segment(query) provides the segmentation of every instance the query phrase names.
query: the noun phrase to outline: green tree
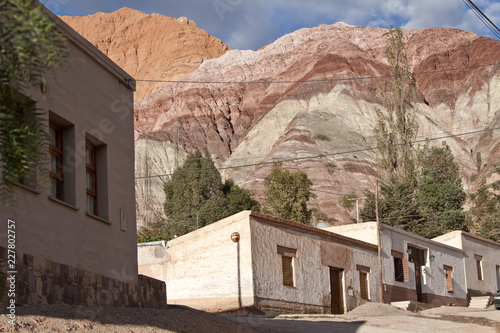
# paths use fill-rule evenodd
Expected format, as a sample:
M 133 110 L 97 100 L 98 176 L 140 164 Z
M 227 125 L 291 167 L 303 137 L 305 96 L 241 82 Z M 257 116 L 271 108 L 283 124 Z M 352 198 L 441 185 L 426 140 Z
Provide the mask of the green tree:
M 45 147 L 47 136 L 41 118 L 41 114 L 34 109 L 32 102 L 20 93 L 31 87 L 46 87 L 45 75 L 50 71 L 62 67 L 65 62 L 67 51 L 64 37 L 58 32 L 55 26 L 42 11 L 40 7 L 33 5 L 33 1 L 23 0 L 0 0 L 0 155 L 0 162 L 3 166 L 2 175 L 0 181 L 0 196 L 3 202 L 13 204 L 14 196 L 12 186 L 14 181 L 32 178 L 47 157 Z
M 231 180 L 223 183 L 219 172 L 216 168 L 210 155 L 206 149 L 203 155 L 199 151 L 189 154 L 183 165 L 175 171 L 170 180 L 164 187 L 166 197 L 164 208 L 167 220 L 162 232 L 166 232 L 170 237 L 182 235 L 244 210 L 259 210 L 259 203 L 252 199 L 248 191 L 239 187 Z
M 372 221 L 376 221 L 376 201 L 375 194 L 372 192 L 367 190 L 363 192 L 363 193 L 365 197 L 363 206 L 360 210 L 360 219 L 364 222 Z
M 449 146 L 444 143 L 442 147 L 435 147 L 425 146 L 418 151 L 417 186 L 416 190 L 412 183 L 403 178 L 394 176 L 380 185 L 379 216 L 382 222 L 428 238 L 432 238 L 453 230 L 464 230 L 466 226 L 466 215 L 462 209 L 466 196 L 459 173 L 459 169 Z M 360 214 L 363 220 L 375 220 L 375 197 L 372 192 L 367 192 L 364 206 Z
M 380 91 L 383 109 L 376 109 L 378 119 L 374 127 L 374 133 L 377 141 L 378 151 L 378 167 L 382 174 L 382 179 L 380 188 L 379 215 L 382 222 L 414 232 L 420 218 L 419 210 L 416 206 L 415 195 L 417 189 L 416 172 L 416 157 L 412 146 L 418 131 L 418 125 L 415 115 L 415 111 L 418 100 L 418 89 L 417 78 L 412 74 L 406 54 L 402 30 L 391 28 L 386 46 L 386 55 L 389 66 L 389 78 L 383 81 Z M 361 212 L 363 218 L 374 218 L 375 200 L 374 195 L 369 195 Z
M 459 172 L 459 168 L 455 161 L 450 148 L 444 141 L 442 147 L 431 147 L 428 145 L 424 146 L 419 152 L 419 159 L 420 171 L 416 201 L 423 217 L 418 234 L 428 238 L 432 238 L 450 231 L 464 229 L 466 224 L 466 216 L 462 209 L 466 199 L 466 194 L 463 188 L 462 181 Z
M 386 173 L 386 178 L 394 176 L 406 179 L 411 183 L 415 178 L 415 167 L 412 143 L 415 139 L 418 131 L 418 124 L 415 117 L 415 110 L 418 99 L 418 89 L 417 78 L 411 71 L 405 51 L 405 46 L 402 30 L 390 28 L 389 39 L 386 46 L 386 55 L 389 66 L 389 79 L 385 81 L 381 89 L 383 109 L 376 109 L 378 119 L 374 129 L 378 147 L 385 147 L 378 150 L 379 154 L 378 164 L 380 169 Z
M 497 180 L 490 184 L 483 183 L 478 190 L 470 195 L 470 203 L 471 207 L 469 213 L 467 224 L 471 232 L 478 235 L 494 241 L 500 242 L 500 194 L 500 181 Z M 498 165 L 493 173 L 500 174 L 500 168 Z
M 315 196 L 311 191 L 312 182 L 308 179 L 307 174 L 299 170 L 294 172 L 284 168 L 282 163 L 275 163 L 270 174 L 265 178 L 266 196 L 263 208 L 263 212 L 272 216 L 297 222 L 308 225 L 311 224 L 312 216 L 312 210 L 307 208 L 307 201 Z

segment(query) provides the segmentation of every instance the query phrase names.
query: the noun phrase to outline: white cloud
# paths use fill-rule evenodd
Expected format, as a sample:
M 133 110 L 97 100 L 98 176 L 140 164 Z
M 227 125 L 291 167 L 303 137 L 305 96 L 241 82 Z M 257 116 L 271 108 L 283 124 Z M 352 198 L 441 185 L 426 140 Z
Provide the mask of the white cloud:
M 247 49 L 256 49 L 286 34 L 303 27 L 312 27 L 321 24 L 331 24 L 341 21 L 354 25 L 383 27 L 387 29 L 390 25 L 407 28 L 453 27 L 475 32 L 480 35 L 492 35 L 484 25 L 461 0 L 354 0 L 350 1 L 340 0 L 187 0 L 180 1 L 170 0 L 110 0 L 106 1 L 98 0 L 75 1 L 71 0 L 42 0 L 43 3 L 57 4 L 58 14 L 81 15 L 88 15 L 99 11 L 110 12 L 125 6 L 151 13 L 155 12 L 172 17 L 186 16 L 195 21 L 199 27 L 222 40 L 232 48 Z M 500 24 L 500 3 L 492 0 L 476 0 L 475 2 L 495 23 Z

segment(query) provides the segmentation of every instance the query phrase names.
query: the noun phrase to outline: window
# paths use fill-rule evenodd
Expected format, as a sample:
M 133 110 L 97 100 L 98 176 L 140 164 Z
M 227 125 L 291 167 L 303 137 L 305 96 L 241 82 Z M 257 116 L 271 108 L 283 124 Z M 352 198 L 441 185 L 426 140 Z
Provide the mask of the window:
M 61 200 L 64 200 L 64 166 L 63 145 L 62 126 L 59 125 L 53 122 L 49 122 L 49 137 L 50 167 L 49 171 L 50 181 L 50 193 L 51 197 Z
M 282 263 L 283 281 L 283 285 L 292 287 L 294 286 L 293 275 L 293 267 L 292 265 L 293 261 L 293 257 L 289 257 L 284 255 L 282 257 Z
M 402 282 L 408 282 L 409 280 L 408 265 L 408 259 L 404 258 L 403 257 L 403 253 L 396 251 L 392 251 L 392 254 L 394 258 L 394 263 L 395 281 Z
M 96 153 L 96 149 L 94 145 L 90 141 L 86 141 L 86 201 L 87 213 L 98 216 L 97 185 L 97 172 Z
M 454 292 L 453 287 L 453 276 L 452 278 L 453 267 L 445 265 L 444 264 L 444 268 L 446 280 L 446 284 L 447 292 L 452 293 Z
M 483 279 L 483 268 L 482 266 L 483 256 L 478 255 L 474 255 L 476 261 L 476 265 L 477 271 L 478 280 L 482 281 Z
M 294 259 L 297 255 L 297 250 L 295 249 L 279 246 L 278 247 L 278 254 L 281 255 L 282 270 L 283 278 L 283 285 L 290 287 L 294 287 L 294 274 L 293 269 Z
M 359 270 L 360 286 L 360 295 L 362 299 L 366 299 L 367 300 L 369 299 L 368 284 L 368 276 L 370 272 L 371 269 L 368 267 L 360 265 L 356 265 L 356 268 L 358 272 Z

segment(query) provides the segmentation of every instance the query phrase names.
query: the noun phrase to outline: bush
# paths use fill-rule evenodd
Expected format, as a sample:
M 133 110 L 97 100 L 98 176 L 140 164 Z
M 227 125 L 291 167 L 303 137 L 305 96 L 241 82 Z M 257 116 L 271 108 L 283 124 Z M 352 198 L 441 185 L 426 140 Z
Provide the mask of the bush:
M 331 141 L 331 140 L 328 135 L 322 134 L 317 134 L 312 138 L 316 141 Z

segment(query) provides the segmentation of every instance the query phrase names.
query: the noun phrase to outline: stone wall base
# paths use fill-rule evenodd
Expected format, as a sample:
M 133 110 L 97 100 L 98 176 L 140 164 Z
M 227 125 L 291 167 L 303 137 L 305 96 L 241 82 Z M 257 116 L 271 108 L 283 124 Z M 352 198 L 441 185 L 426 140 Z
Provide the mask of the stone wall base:
M 410 301 L 417 302 L 417 295 L 416 290 L 401 287 L 392 285 L 384 284 L 384 302 L 387 303 L 402 301 Z
M 60 304 L 94 306 L 133 307 L 156 308 L 166 308 L 166 287 L 164 282 L 143 275 L 139 275 L 136 283 L 122 281 L 99 274 L 79 269 L 27 254 L 16 252 L 16 303 L 29 305 L 46 304 Z M 0 258 L 7 259 L 7 249 L 0 247 Z
M 417 302 L 417 294 L 416 290 L 390 285 L 384 285 L 386 289 L 384 293 L 384 302 L 387 303 L 402 301 L 408 301 Z M 432 294 L 423 293 L 421 303 L 425 303 L 433 307 L 437 307 L 447 305 L 465 306 L 465 308 L 468 304 L 467 299 L 464 299 L 453 297 L 453 293 L 448 296 L 444 296 Z
M 255 300 L 255 308 L 259 309 L 262 313 L 270 315 L 281 314 L 327 314 L 331 313 L 331 307 L 327 306 L 307 304 L 302 303 L 271 299 L 256 297 Z
M 456 306 L 467 307 L 468 305 L 468 300 L 466 299 L 457 298 L 452 296 L 443 296 L 431 294 L 424 294 L 426 293 L 422 294 L 422 302 L 431 305 L 432 307 L 436 307 L 452 305 Z

